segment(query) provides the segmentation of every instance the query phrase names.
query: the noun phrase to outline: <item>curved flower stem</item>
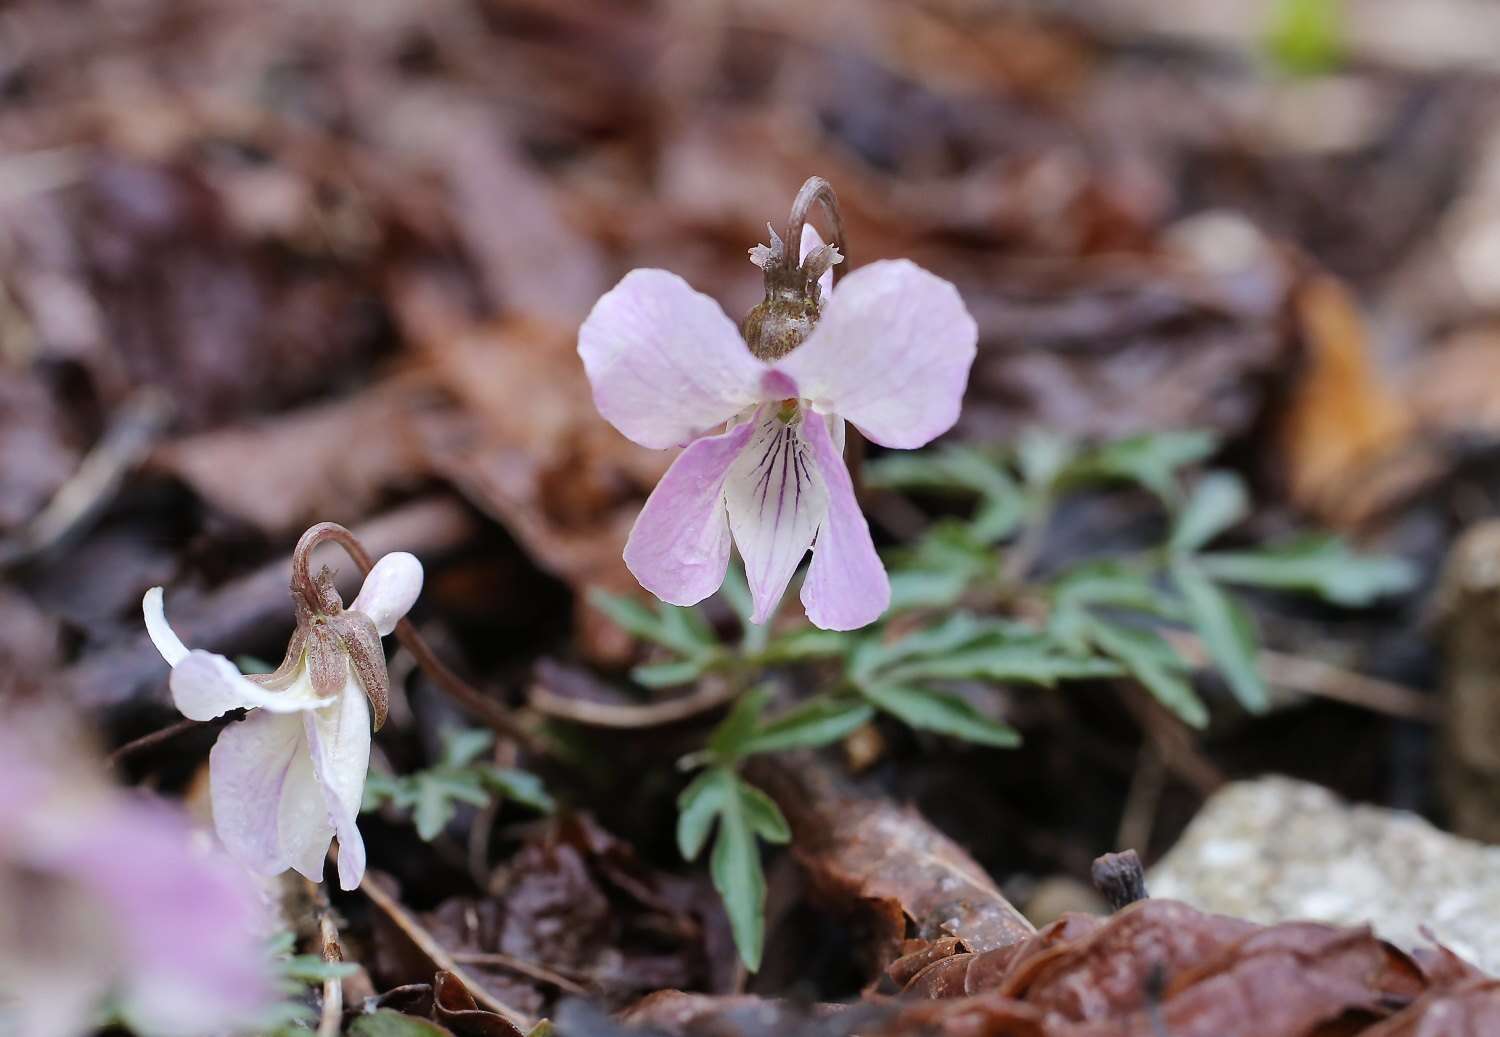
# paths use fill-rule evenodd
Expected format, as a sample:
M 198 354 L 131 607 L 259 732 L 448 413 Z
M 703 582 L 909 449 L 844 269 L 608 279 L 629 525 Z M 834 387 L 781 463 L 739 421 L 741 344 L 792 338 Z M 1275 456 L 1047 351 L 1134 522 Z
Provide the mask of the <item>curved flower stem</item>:
M 190 719 L 184 719 L 132 740 L 112 751 L 105 759 L 104 764 L 106 768 L 112 769 L 118 766 L 123 760 L 140 752 L 154 747 L 189 731 L 201 727 L 204 722 Z
M 529 749 L 545 755 L 546 747 L 535 734 L 521 725 L 500 705 L 463 679 L 439 659 L 410 620 L 403 617 L 394 629 L 395 636 L 412 654 L 421 668 L 456 702 L 474 714 L 495 731 L 516 739 Z M 353 533 L 343 526 L 332 522 L 322 522 L 308 529 L 299 541 L 292 559 L 292 583 L 294 590 L 315 587 L 309 569 L 311 551 L 319 544 L 328 541 L 337 542 L 366 575 L 373 568 L 373 561 Z
M 844 259 L 844 266 L 848 265 L 847 243 L 837 197 L 830 183 L 820 176 L 811 176 L 804 182 L 794 200 L 788 222 L 785 239 L 784 264 L 788 270 L 795 270 L 800 264 L 800 245 L 803 229 L 809 211 L 815 202 L 821 202 L 832 226 L 833 238 L 830 244 L 837 248 Z M 835 269 L 835 278 L 840 275 Z

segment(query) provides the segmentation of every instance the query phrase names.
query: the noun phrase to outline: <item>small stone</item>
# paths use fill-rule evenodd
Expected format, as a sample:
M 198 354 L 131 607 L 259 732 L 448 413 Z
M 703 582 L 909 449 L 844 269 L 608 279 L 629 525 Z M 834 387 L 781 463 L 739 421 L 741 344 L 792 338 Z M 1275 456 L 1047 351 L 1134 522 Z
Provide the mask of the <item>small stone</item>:
M 1346 804 L 1326 789 L 1280 776 L 1228 785 L 1209 800 L 1178 843 L 1148 875 L 1152 896 L 1182 900 L 1201 909 L 1267 923 L 1303 919 L 1346 925 L 1370 924 L 1380 936 L 1405 949 L 1431 945 L 1423 931 L 1489 973 L 1500 971 L 1500 945 L 1493 937 L 1500 929 L 1500 849 L 1446 834 L 1416 815 L 1374 806 Z

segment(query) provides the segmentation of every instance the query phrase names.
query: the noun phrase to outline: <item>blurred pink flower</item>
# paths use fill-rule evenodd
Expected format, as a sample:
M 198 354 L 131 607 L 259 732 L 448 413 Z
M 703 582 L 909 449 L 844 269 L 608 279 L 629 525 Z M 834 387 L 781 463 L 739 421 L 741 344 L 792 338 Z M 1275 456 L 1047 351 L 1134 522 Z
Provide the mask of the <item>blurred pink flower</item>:
M 0 1032 L 37 1037 L 68 1037 L 90 1031 L 105 1008 L 141 1033 L 175 1037 L 222 1031 L 250 1021 L 268 1005 L 272 994 L 262 915 L 248 875 L 204 840 L 195 845 L 186 816 L 164 802 L 110 788 L 91 774 L 83 758 L 48 758 L 56 734 L 9 717 L 0 738 Z
M 257 873 L 272 875 L 292 868 L 313 881 L 322 881 L 326 855 L 335 834 L 339 841 L 338 872 L 342 889 L 358 887 L 366 867 L 365 848 L 356 824 L 368 768 L 371 740 L 370 704 L 358 661 L 340 645 L 333 627 L 322 616 L 298 626 L 301 638 L 277 674 L 247 678 L 225 657 L 201 650 L 189 650 L 166 622 L 160 587 L 147 592 L 143 604 L 148 633 L 173 670 L 169 683 L 176 706 L 189 719 L 208 720 L 240 707 L 250 710 L 246 718 L 223 729 L 210 755 L 210 787 L 215 829 L 232 856 Z M 400 551 L 382 557 L 371 570 L 356 600 L 338 618 L 368 625 L 376 651 L 379 637 L 390 634 L 415 601 L 424 578 L 419 560 Z M 384 680 L 384 659 L 377 664 Z
M 809 546 L 814 555 L 800 594 L 812 623 L 827 629 L 855 629 L 876 620 L 889 604 L 891 591 L 842 457 L 845 419 L 880 446 L 914 450 L 946 431 L 955 423 L 976 349 L 977 328 L 953 285 L 906 260 L 884 260 L 854 270 L 830 292 L 831 269 L 821 282 L 826 301 L 817 324 L 801 345 L 772 363 L 753 356 L 737 328 L 715 301 L 666 270 L 636 269 L 599 300 L 580 330 L 578 346 L 600 413 L 629 439 L 653 449 L 688 444 L 647 501 L 625 547 L 625 562 L 642 585 L 667 603 L 690 606 L 715 592 L 724 580 L 732 538 L 744 560 L 757 624 L 770 617 Z M 805 225 L 800 245 L 803 257 L 822 244 L 815 231 Z

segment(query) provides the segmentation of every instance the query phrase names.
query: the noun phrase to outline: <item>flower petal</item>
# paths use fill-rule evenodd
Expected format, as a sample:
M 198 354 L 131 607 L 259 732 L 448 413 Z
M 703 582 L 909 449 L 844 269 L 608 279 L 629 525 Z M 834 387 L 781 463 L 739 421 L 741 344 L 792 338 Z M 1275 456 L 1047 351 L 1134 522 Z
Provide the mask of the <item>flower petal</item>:
M 722 584 L 729 560 L 730 534 L 725 514 L 724 486 L 729 467 L 750 439 L 754 423 L 746 422 L 718 436 L 702 438 L 691 444 L 673 463 L 650 496 L 635 523 L 624 550 L 624 562 L 642 586 L 662 600 L 680 606 L 693 605 L 714 593 Z
M 292 867 L 313 881 L 322 880 L 324 858 L 334 832 L 315 773 L 301 717 L 261 711 L 223 729 L 210 755 L 210 790 L 215 829 L 229 853 L 248 869 L 272 876 Z
M 887 574 L 875 550 L 866 521 L 858 505 L 848 469 L 824 422 L 808 421 L 804 431 L 816 465 L 826 483 L 829 500 L 827 514 L 819 528 L 813 550 L 813 558 L 800 595 L 810 620 L 821 629 L 854 630 L 877 620 L 890 604 L 891 590 Z
M 225 657 L 202 650 L 193 650 L 173 668 L 169 681 L 174 703 L 185 717 L 198 721 L 210 720 L 236 708 L 261 708 L 278 713 L 293 713 L 325 706 L 334 700 L 330 697 L 320 697 L 313 690 L 305 664 L 291 685 L 284 690 L 269 690 L 245 678 L 234 664 Z
M 174 667 L 188 655 L 189 650 L 169 625 L 164 614 L 163 588 L 158 586 L 147 590 L 143 600 L 143 610 L 147 632 L 156 648 L 170 666 Z
M 823 477 L 812 463 L 800 418 L 786 423 L 769 408 L 762 408 L 755 419 L 754 435 L 731 466 L 724 487 L 730 528 L 743 559 L 754 607 L 751 621 L 762 624 L 770 617 L 809 546 L 828 506 L 828 493 Z M 806 415 L 806 422 L 822 426 L 821 416 Z
M 423 569 L 417 558 L 406 552 L 393 552 L 380 558 L 371 569 L 349 610 L 363 612 L 373 620 L 381 636 L 390 635 L 400 620 L 410 611 L 423 586 Z
M 819 232 L 809 223 L 804 223 L 800 242 L 799 261 L 805 259 L 810 252 L 825 243 Z M 822 301 L 828 300 L 833 289 L 833 280 L 834 276 L 833 267 L 831 267 L 820 276 L 818 283 L 820 288 Z
M 304 715 L 305 732 L 313 769 L 322 793 L 322 800 L 339 842 L 338 868 L 341 888 L 347 891 L 358 888 L 366 867 L 365 847 L 356 823 L 368 770 L 371 743 L 369 707 L 364 692 L 351 674 L 336 704 Z
M 736 412 L 757 401 L 765 365 L 750 354 L 738 330 L 715 301 L 691 288 L 681 277 L 663 270 L 642 269 L 629 272 L 615 288 L 601 297 L 579 331 L 578 346 L 599 412 L 625 436 L 646 447 L 663 448 L 682 444 L 730 419 Z
M 888 447 L 910 449 L 922 446 L 951 427 L 957 419 L 970 367 L 976 354 L 977 328 L 953 285 L 904 259 L 873 262 L 846 276 L 829 299 L 817 326 L 804 343 L 775 365 L 795 381 L 801 394 L 821 413 L 837 413 L 855 424 L 869 439 Z

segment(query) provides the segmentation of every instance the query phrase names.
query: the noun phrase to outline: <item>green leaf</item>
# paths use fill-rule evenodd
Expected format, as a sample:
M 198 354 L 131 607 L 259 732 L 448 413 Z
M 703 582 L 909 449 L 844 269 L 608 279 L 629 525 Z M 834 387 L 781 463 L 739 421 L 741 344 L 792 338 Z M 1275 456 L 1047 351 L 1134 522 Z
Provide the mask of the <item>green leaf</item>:
M 1119 676 L 1120 668 L 1109 661 L 1059 654 L 1051 643 L 1038 640 L 1031 643 L 1019 642 L 984 644 L 962 648 L 943 656 L 904 663 L 887 671 L 884 679 L 901 682 L 954 679 L 980 679 L 998 682 L 1019 681 L 1050 687 L 1063 680 Z
M 444 738 L 444 749 L 441 766 L 453 768 L 462 768 L 474 761 L 493 744 L 494 736 L 492 732 L 482 729 L 461 729 L 448 732 Z
M 743 747 L 758 727 L 761 713 L 770 699 L 770 691 L 765 688 L 756 688 L 740 696 L 724 719 L 710 736 L 707 747 L 710 753 L 723 762 L 732 762 L 742 755 Z
M 416 773 L 411 779 L 415 782 L 416 800 L 413 810 L 413 819 L 418 836 L 428 843 L 439 835 L 456 814 L 456 803 L 461 802 L 480 807 L 488 806 L 489 796 L 479 783 L 477 776 L 471 772 L 435 769 Z
M 490 789 L 507 799 L 531 808 L 541 813 L 550 814 L 556 810 L 556 802 L 546 790 L 541 778 L 529 772 L 514 768 L 485 767 L 480 772 L 480 777 Z
M 360 812 L 373 812 L 380 809 L 385 803 L 393 801 L 397 798 L 401 787 L 400 778 L 379 771 L 371 770 L 367 775 Z
M 1235 474 L 1227 472 L 1210 472 L 1197 481 L 1176 520 L 1168 544 L 1170 551 L 1185 554 L 1193 552 L 1245 518 L 1249 510 L 1249 497 L 1243 481 Z
M 973 576 L 965 572 L 950 570 L 916 570 L 909 569 L 890 572 L 891 600 L 888 612 L 893 613 L 916 610 L 951 607 L 959 601 L 973 580 Z
M 709 872 L 725 906 L 742 960 L 751 971 L 758 969 L 763 950 L 765 886 L 757 838 L 782 844 L 790 838 L 789 829 L 778 808 L 765 794 L 740 780 L 729 766 L 718 765 L 707 769 L 679 796 L 678 847 L 686 860 L 694 860 L 700 853 L 717 821 Z
M 1028 486 L 1040 488 L 1050 487 L 1073 462 L 1076 455 L 1076 446 L 1061 436 L 1042 430 L 1033 428 L 1022 431 L 1017 444 L 1016 455 L 1023 479 Z
M 910 633 L 890 643 L 882 643 L 875 638 L 869 638 L 859 643 L 851 656 L 849 673 L 856 680 L 862 680 L 883 669 L 904 661 L 931 656 L 940 656 L 988 637 L 1006 637 L 1020 632 L 1016 625 L 1002 620 L 982 619 L 968 612 L 956 612 L 936 624 Z
M 1198 566 L 1186 560 L 1177 560 L 1171 567 L 1172 578 L 1185 600 L 1192 624 L 1199 634 L 1210 657 L 1222 673 L 1231 690 L 1244 707 L 1252 712 L 1263 712 L 1268 706 L 1267 690 L 1257 667 L 1258 639 L 1251 617 L 1204 574 Z
M 775 803 L 762 791 L 741 780 L 736 780 L 736 787 L 744 817 L 749 828 L 764 841 L 777 844 L 785 844 L 790 841 L 791 833 L 788 823 Z
M 1101 606 L 1136 610 L 1167 618 L 1178 618 L 1182 611 L 1175 601 L 1153 582 L 1151 573 L 1116 562 L 1106 561 L 1085 563 L 1069 570 L 1052 584 L 1053 605 Z
M 1121 662 L 1147 689 L 1154 697 L 1192 727 L 1199 728 L 1205 727 L 1209 719 L 1207 709 L 1193 690 L 1190 677 L 1181 659 L 1161 636 L 1152 630 L 1091 618 L 1089 635 L 1100 649 Z
M 590 603 L 603 612 L 620 627 L 638 638 L 673 649 L 682 654 L 692 656 L 699 654 L 705 647 L 714 645 L 710 630 L 707 642 L 703 638 L 703 624 L 699 616 L 696 623 L 693 617 L 681 615 L 693 611 L 663 604 L 654 610 L 634 599 L 593 588 L 588 595 Z
M 724 808 L 725 801 L 732 793 L 733 773 L 724 767 L 710 767 L 703 772 L 680 793 L 677 804 L 679 812 L 676 833 L 679 851 L 684 860 L 691 861 L 697 858 L 706 842 L 715 820 Z
M 1267 53 L 1283 70 L 1291 74 L 1311 76 L 1327 73 L 1336 67 L 1344 56 L 1346 31 L 1341 0 L 1279 0 L 1274 9 L 1265 42 Z
M 1009 748 L 1020 744 L 1020 736 L 1013 728 L 983 715 L 965 700 L 953 695 L 919 688 L 887 683 L 875 683 L 861 688 L 863 694 L 880 709 L 891 714 L 910 726 L 949 735 L 980 744 Z
M 631 670 L 631 677 L 636 683 L 649 688 L 668 688 L 692 683 L 698 679 L 713 660 L 709 655 L 681 660 L 637 666 Z
M 373 1013 L 357 1017 L 347 1031 L 349 1037 L 453 1037 L 451 1031 L 435 1023 L 389 1009 L 379 1009 Z
M 764 724 L 741 747 L 741 755 L 818 747 L 840 740 L 869 721 L 873 712 L 869 705 L 857 699 L 835 699 L 820 696 L 812 699 Z
M 710 861 L 710 874 L 728 913 L 734 938 L 745 966 L 753 972 L 758 970 L 763 953 L 765 884 L 755 832 L 746 813 L 746 798 L 736 793 L 725 797 Z
M 285 959 L 278 963 L 280 977 L 294 982 L 303 986 L 319 984 L 329 979 L 343 978 L 356 974 L 359 970 L 357 963 L 340 961 L 330 962 L 324 961 L 319 955 L 309 954 L 301 954 Z
M 1212 455 L 1218 446 L 1216 438 L 1209 432 L 1189 430 L 1137 435 L 1104 444 L 1075 460 L 1061 476 L 1067 481 L 1093 481 L 1103 479 L 1117 479 L 1136 483 L 1156 493 L 1163 501 L 1171 502 L 1181 495 L 1176 480 L 1178 471 L 1186 466 L 1203 460 Z
M 1417 575 L 1415 568 L 1403 559 L 1387 556 L 1364 556 L 1355 554 L 1337 537 L 1319 535 L 1254 551 L 1215 553 L 1199 556 L 1198 563 L 1206 572 L 1223 581 L 1283 590 L 1312 593 L 1332 603 L 1349 607 L 1365 606 L 1383 596 L 1405 592 L 1415 586 Z
M 775 637 L 755 658 L 762 666 L 815 659 L 839 657 L 847 652 L 854 642 L 848 633 L 809 627 Z

